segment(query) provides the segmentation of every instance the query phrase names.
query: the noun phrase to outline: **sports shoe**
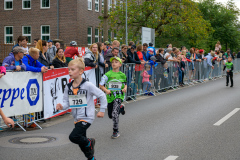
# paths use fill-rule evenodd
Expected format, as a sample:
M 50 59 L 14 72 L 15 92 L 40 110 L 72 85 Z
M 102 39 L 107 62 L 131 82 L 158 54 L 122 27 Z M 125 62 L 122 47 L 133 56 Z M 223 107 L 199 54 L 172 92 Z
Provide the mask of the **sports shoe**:
M 233 87 L 233 85 L 229 86 L 232 87 Z
M 228 84 L 225 85 L 228 86 Z
M 95 157 L 91 157 L 93 158 L 89 158 L 88 160 L 96 160 Z
M 113 132 L 113 135 L 110 137 L 113 139 L 115 139 L 119 137 L 120 135 L 118 131 L 117 132 Z
M 90 157 L 92 158 L 88 158 L 91 160 L 94 156 L 94 152 L 95 140 L 94 138 L 90 138 L 88 139 L 90 142 L 90 146 L 86 147 L 86 152 L 90 155 L 92 155 Z
M 4 131 L 4 129 L 2 128 L 0 128 L 0 132 Z
M 154 93 L 150 92 L 147 94 L 150 96 L 154 96 Z
M 125 113 L 125 105 L 123 103 L 120 107 L 120 112 L 123 116 Z

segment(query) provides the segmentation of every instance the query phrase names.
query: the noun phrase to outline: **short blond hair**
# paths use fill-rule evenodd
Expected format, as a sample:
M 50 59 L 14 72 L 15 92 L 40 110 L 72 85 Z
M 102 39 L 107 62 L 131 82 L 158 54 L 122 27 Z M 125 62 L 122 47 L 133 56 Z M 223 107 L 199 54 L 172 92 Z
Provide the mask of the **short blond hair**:
M 83 69 L 84 71 L 85 67 L 85 64 L 82 58 L 79 57 L 79 58 L 73 60 L 69 62 L 68 66 L 75 65 L 80 69 L 78 70 Z
M 33 55 L 39 54 L 39 52 L 40 50 L 36 48 L 31 47 L 29 50 L 29 55 L 31 56 L 35 56 Z
M 120 42 L 117 40 L 115 40 L 111 43 L 114 45 L 118 45 L 119 44 L 120 46 Z
M 186 50 L 182 50 L 181 55 L 186 55 Z

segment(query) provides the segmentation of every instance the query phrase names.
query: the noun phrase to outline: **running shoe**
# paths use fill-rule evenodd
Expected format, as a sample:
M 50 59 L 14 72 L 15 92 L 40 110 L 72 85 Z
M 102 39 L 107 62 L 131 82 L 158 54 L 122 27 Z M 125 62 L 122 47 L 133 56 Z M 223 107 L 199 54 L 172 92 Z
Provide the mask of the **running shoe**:
M 94 152 L 95 140 L 94 138 L 90 138 L 88 139 L 90 142 L 90 146 L 86 147 L 86 152 L 90 155 L 92 155 L 90 157 L 92 158 L 88 158 L 91 160 L 94 156 Z
M 154 93 L 153 92 L 149 92 L 148 95 L 150 96 L 154 96 Z
M 113 132 L 113 135 L 110 137 L 113 139 L 115 139 L 119 137 L 120 135 L 118 131 L 117 132 Z

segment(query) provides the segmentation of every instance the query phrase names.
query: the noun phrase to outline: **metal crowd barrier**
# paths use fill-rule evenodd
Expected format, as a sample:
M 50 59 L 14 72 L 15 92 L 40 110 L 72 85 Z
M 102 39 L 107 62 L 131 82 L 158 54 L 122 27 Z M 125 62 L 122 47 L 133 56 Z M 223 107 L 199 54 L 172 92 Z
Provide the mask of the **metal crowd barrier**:
M 165 90 L 172 88 L 173 89 L 177 89 L 182 82 L 186 85 L 193 85 L 198 82 L 205 82 L 217 78 L 221 78 L 226 75 L 226 71 L 223 73 L 224 61 L 216 61 L 214 65 L 214 69 L 210 66 L 207 65 L 206 60 L 201 61 L 203 62 L 189 62 L 185 61 L 185 67 L 183 71 L 177 62 L 171 62 L 167 61 L 164 65 L 158 62 L 155 64 L 146 63 L 145 65 L 139 64 L 128 63 L 121 66 L 120 71 L 126 75 L 127 79 L 127 85 L 128 87 L 127 92 L 125 95 L 125 100 L 128 104 L 127 100 L 131 100 L 136 101 L 137 96 L 144 95 L 149 95 L 145 93 L 151 93 L 152 97 L 156 95 L 156 93 L 160 93 Z M 37 112 L 35 113 L 31 113 L 23 115 L 12 117 L 10 117 L 14 119 L 16 125 L 26 131 L 22 126 L 29 126 L 34 123 L 37 127 L 41 129 L 41 128 L 36 122 L 44 119 L 42 112 Z M 148 72 L 149 75 L 151 75 L 150 80 L 151 85 L 147 91 L 143 89 L 144 85 L 142 82 L 143 77 L 142 76 L 146 65 L 150 65 L 150 69 Z M 111 69 L 111 67 L 99 69 L 99 66 L 96 70 L 96 83 L 98 87 L 102 76 Z M 236 58 L 233 62 L 234 66 L 234 73 L 240 72 L 240 59 Z M 6 127 L 1 118 L 0 120 L 0 128 Z

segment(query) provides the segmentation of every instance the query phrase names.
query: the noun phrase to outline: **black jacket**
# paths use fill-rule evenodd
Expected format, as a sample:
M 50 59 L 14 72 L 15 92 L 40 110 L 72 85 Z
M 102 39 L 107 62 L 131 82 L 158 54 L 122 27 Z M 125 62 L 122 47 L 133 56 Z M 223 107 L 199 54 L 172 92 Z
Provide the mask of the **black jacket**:
M 54 60 L 53 58 L 52 66 L 53 64 L 54 68 L 61 68 L 68 67 L 68 65 L 66 61 L 65 63 L 61 61 L 57 58 L 55 58 Z
M 45 53 L 45 57 L 47 58 L 44 58 L 44 57 L 41 51 L 40 50 L 39 55 L 38 61 L 47 67 L 50 68 L 50 64 L 51 65 L 49 61 L 49 58 L 47 53 Z
M 136 53 L 135 51 L 133 55 L 130 49 L 128 49 L 127 53 L 129 62 L 128 63 L 142 64 L 141 63 L 141 62 L 137 54 L 137 51 Z
M 165 64 L 167 60 L 163 58 L 160 54 L 159 54 L 155 56 L 157 60 L 155 61 L 157 62 L 161 62 L 162 66 L 163 65 Z

